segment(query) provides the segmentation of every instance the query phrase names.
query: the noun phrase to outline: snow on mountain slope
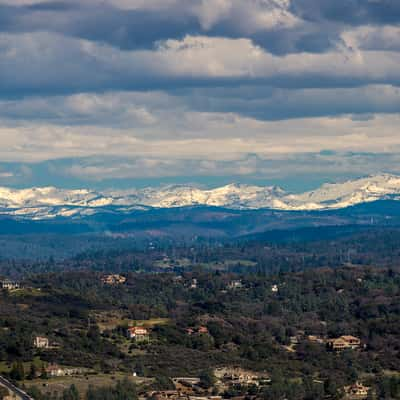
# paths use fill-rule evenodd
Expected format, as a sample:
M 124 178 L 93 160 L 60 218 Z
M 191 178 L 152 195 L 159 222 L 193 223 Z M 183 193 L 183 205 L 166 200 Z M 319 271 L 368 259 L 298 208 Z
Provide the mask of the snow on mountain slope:
M 59 216 L 66 217 L 77 217 L 90 215 L 100 212 L 127 212 L 136 209 L 146 209 L 146 207 L 165 208 L 202 205 L 224 207 L 234 209 L 254 209 L 267 208 L 279 210 L 321 210 L 342 208 L 362 203 L 385 199 L 391 199 L 400 200 L 400 176 L 382 174 L 374 176 L 332 184 L 325 184 L 315 190 L 300 194 L 288 194 L 278 187 L 268 186 L 237 185 L 233 184 L 213 189 L 200 189 L 195 187 L 179 185 L 156 188 L 135 189 L 123 191 L 110 191 L 102 193 L 85 189 L 81 190 L 69 190 L 50 187 L 25 189 L 21 190 L 5 188 L 0 188 L 0 214 L 33 219 L 47 219 Z
M 45 187 L 41 188 L 35 188 L 19 190 L 6 188 L 0 188 L 0 207 L 9 208 L 48 206 L 73 206 L 96 207 L 106 206 L 112 204 L 113 200 L 112 198 L 106 197 L 96 192 L 87 190 L 74 190 L 58 189 L 54 187 Z
M 305 210 L 328 209 L 343 208 L 362 203 L 391 198 L 396 200 L 400 193 L 400 177 L 387 174 L 372 176 L 342 183 L 329 184 L 325 184 L 316 190 L 296 195 L 288 195 L 285 200 L 288 209 Z
M 161 188 L 148 188 L 138 191 L 110 192 L 109 195 L 115 199 L 114 204 L 123 205 L 130 205 L 136 203 L 152 207 L 165 208 L 199 205 L 218 206 L 228 207 L 238 209 L 255 209 L 260 208 L 273 207 L 276 199 L 281 197 L 286 194 L 282 189 L 275 187 L 264 187 L 232 184 L 215 189 L 205 190 L 189 186 L 169 186 Z

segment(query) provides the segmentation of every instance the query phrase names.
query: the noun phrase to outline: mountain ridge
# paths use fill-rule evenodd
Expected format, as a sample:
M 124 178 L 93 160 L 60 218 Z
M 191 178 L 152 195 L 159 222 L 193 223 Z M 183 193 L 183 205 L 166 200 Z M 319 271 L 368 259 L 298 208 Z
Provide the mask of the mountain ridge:
M 286 211 L 316 211 L 340 209 L 359 204 L 382 200 L 400 200 L 400 176 L 389 174 L 379 174 L 337 183 L 326 183 L 314 190 L 298 194 L 290 193 L 277 186 L 261 186 L 242 184 L 231 184 L 211 189 L 203 189 L 189 185 L 173 185 L 155 188 L 151 187 L 139 189 L 97 191 L 88 189 L 75 189 L 71 190 L 58 188 L 52 186 L 21 189 L 13 189 L 5 187 L 0 187 L 0 215 L 7 215 L 15 217 L 31 219 L 46 219 L 58 217 L 75 217 L 86 216 L 107 210 L 118 213 L 155 208 L 172 208 L 194 206 L 209 206 L 240 210 L 268 209 Z

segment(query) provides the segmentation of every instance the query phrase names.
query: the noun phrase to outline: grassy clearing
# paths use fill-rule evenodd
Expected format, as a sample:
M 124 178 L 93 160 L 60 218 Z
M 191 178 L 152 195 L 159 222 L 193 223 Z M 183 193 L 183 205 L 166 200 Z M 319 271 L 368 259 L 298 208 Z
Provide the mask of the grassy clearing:
M 43 365 L 46 366 L 47 364 L 46 362 L 42 361 L 39 357 L 35 357 L 33 361 L 33 362 L 24 362 L 23 364 L 25 373 L 29 373 L 30 369 L 32 363 L 33 363 L 39 372 Z M 3 361 L 1 362 L 0 363 L 0 375 L 4 373 L 9 373 L 12 368 L 12 362 Z
M 101 374 L 82 376 L 59 377 L 48 379 L 42 379 L 28 380 L 23 382 L 26 387 L 36 386 L 43 393 L 55 393 L 61 394 L 64 390 L 68 388 L 73 384 L 76 386 L 81 395 L 85 394 L 89 386 L 98 387 L 111 386 L 115 385 L 117 381 L 127 379 L 139 385 L 152 381 L 150 379 L 134 377 L 132 375 L 124 373 L 115 373 L 113 374 Z
M 42 297 L 47 296 L 47 293 L 41 290 L 42 289 L 32 288 L 21 288 L 19 289 L 15 289 L 8 292 L 9 296 L 16 297 L 28 297 L 26 296 L 35 297 Z
M 158 325 L 164 325 L 168 323 L 170 319 L 164 318 L 157 318 L 146 320 L 135 320 L 124 318 L 123 313 L 111 312 L 95 312 L 91 316 L 96 322 L 101 332 L 108 330 L 112 330 L 122 325 L 128 325 L 135 326 L 133 325 L 142 326 L 151 329 Z
M 216 262 L 205 263 L 197 264 L 201 267 L 206 269 L 219 270 L 224 271 L 232 267 L 240 264 L 241 265 L 245 267 L 252 267 L 257 265 L 257 263 L 250 260 L 234 259 L 227 259 L 227 260 Z
M 176 259 L 172 260 L 168 258 L 164 259 L 155 261 L 154 265 L 159 268 L 181 267 L 187 267 L 191 265 L 191 264 L 190 260 L 186 258 Z

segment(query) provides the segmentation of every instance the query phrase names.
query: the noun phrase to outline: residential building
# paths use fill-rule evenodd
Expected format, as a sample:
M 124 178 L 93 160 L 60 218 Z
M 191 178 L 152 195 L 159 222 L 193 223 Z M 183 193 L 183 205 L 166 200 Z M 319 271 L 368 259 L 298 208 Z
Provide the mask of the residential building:
M 344 389 L 345 397 L 343 398 L 350 400 L 360 400 L 367 399 L 370 388 L 358 382 L 352 385 L 348 386 L 347 385 Z
M 254 385 L 259 386 L 261 381 L 269 381 L 268 375 L 263 373 L 256 373 L 252 371 L 245 370 L 241 368 L 237 367 L 223 367 L 215 369 L 214 373 L 216 378 L 221 382 L 223 386 L 246 385 Z
M 109 285 L 117 285 L 122 284 L 126 282 L 126 278 L 125 277 L 118 274 L 112 274 L 110 275 L 106 275 L 101 278 L 102 283 Z
M 137 342 L 141 342 L 150 340 L 149 339 L 149 332 L 146 328 L 142 327 L 135 326 L 133 327 L 129 327 L 126 332 L 127 337 L 136 341 Z
M 6 290 L 14 290 L 20 288 L 20 284 L 18 282 L 7 279 L 2 279 L 4 280 L 0 280 L 0 288 Z
M 352 350 L 359 349 L 361 346 L 361 341 L 359 338 L 349 335 L 344 335 L 337 338 L 336 338 L 328 340 L 328 347 L 335 351 L 340 351 L 350 349 L 354 349 Z
M 349 335 L 348 335 L 341 336 L 341 338 L 346 341 L 351 348 L 355 349 L 360 347 L 361 345 L 361 341 L 359 338 Z
M 36 336 L 34 339 L 34 347 L 40 349 L 48 349 L 49 347 L 49 339 L 45 337 L 40 336 Z
M 290 340 L 290 344 L 294 346 L 299 344 L 301 338 L 298 336 L 292 336 L 288 339 Z
M 157 400 L 174 400 L 183 399 L 187 400 L 187 396 L 183 396 L 179 391 L 175 390 L 167 390 L 163 391 L 157 391 L 149 392 L 147 393 L 145 398 L 151 398 Z
M 243 288 L 243 284 L 241 280 L 232 280 L 232 281 L 228 283 L 227 288 L 231 290 Z
M 189 336 L 193 335 L 196 335 L 209 334 L 208 328 L 205 326 L 200 326 L 196 328 L 188 328 L 187 327 L 186 332 Z
M 204 326 L 200 326 L 197 331 L 200 334 L 209 334 L 208 328 Z
M 323 338 L 319 336 L 313 335 L 309 335 L 308 334 L 307 339 L 309 342 L 322 344 L 326 342 L 325 341 L 324 338 Z
M 190 286 L 191 289 L 197 289 L 198 285 L 198 282 L 196 278 L 193 278 Z
M 56 377 L 69 376 L 81 374 L 85 372 L 85 369 L 81 368 L 62 367 L 57 364 L 49 364 L 46 369 L 46 372 L 49 377 Z

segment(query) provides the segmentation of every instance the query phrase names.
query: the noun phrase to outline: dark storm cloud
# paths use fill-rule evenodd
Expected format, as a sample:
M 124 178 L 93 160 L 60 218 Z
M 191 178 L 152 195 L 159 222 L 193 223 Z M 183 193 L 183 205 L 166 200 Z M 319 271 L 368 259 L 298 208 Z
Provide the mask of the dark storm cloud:
M 47 2 L 21 6 L 0 5 L 0 32 L 29 32 L 50 31 L 94 41 L 103 42 L 122 49 L 152 48 L 157 42 L 167 39 L 180 39 L 187 35 L 203 35 L 236 38 L 248 37 L 256 43 L 274 54 L 282 54 L 305 51 L 320 52 L 333 47 L 337 41 L 341 29 L 335 24 L 325 24 L 322 30 L 319 23 L 295 21 L 296 13 L 291 14 L 284 9 L 282 14 L 276 15 L 271 12 L 271 18 L 266 23 L 254 21 L 254 16 L 261 12 L 268 13 L 272 8 L 254 0 L 243 2 L 233 1 L 228 15 L 214 18 L 203 15 L 196 7 L 201 1 L 193 0 L 177 1 L 170 7 L 142 9 L 121 9 L 108 2 Z M 255 11 L 249 11 L 253 6 Z
M 258 86 L 243 86 L 235 88 L 203 88 L 175 90 L 163 95 L 159 92 L 116 92 L 106 95 L 87 95 L 58 96 L 45 99 L 38 97 L 14 101 L 0 101 L 0 117 L 9 121 L 56 121 L 60 125 L 97 125 L 126 128 L 151 125 L 156 120 L 168 121 L 168 115 L 180 115 L 184 112 L 194 111 L 212 113 L 232 113 L 260 120 L 281 120 L 297 118 L 331 116 L 350 114 L 353 120 L 363 121 L 373 119 L 375 113 L 396 113 L 400 108 L 400 89 L 385 85 L 355 88 L 307 89 L 280 89 L 262 85 Z
M 400 2 L 397 0 L 348 0 L 344 1 L 334 0 L 293 0 L 291 4 L 291 10 L 300 17 L 306 20 L 323 22 L 324 20 L 333 21 L 340 24 L 360 25 L 369 24 L 394 24 L 400 22 Z
M 201 0 L 184 0 L 174 2 L 169 6 L 126 8 L 119 8 L 114 2 L 82 1 L 61 2 L 53 1 L 22 5 L 0 5 L 0 31 L 8 32 L 50 31 L 106 43 L 124 49 L 152 48 L 157 41 L 173 38 L 179 39 L 187 35 L 204 35 L 234 38 L 248 37 L 255 43 L 276 54 L 305 51 L 310 52 L 321 52 L 333 48 L 340 40 L 340 34 L 347 26 L 371 24 L 396 24 L 400 22 L 400 2 L 396 0 L 348 0 L 344 1 L 332 0 L 294 0 L 287 6 L 285 1 L 259 1 L 255 0 L 218 2 L 209 1 L 209 8 L 200 8 Z M 270 17 L 258 22 L 254 16 L 263 13 Z M 224 8 L 219 3 L 230 5 Z
M 169 11 L 159 12 L 140 10 L 120 10 L 105 3 L 101 4 L 90 5 L 71 3 L 42 3 L 26 6 L 0 6 L 0 31 L 7 32 L 36 32 L 45 31 L 54 32 L 89 40 L 106 43 L 124 49 L 150 48 L 154 46 L 155 42 L 168 38 L 179 38 L 185 35 L 199 31 L 199 25 L 196 19 L 188 16 L 184 18 Z

